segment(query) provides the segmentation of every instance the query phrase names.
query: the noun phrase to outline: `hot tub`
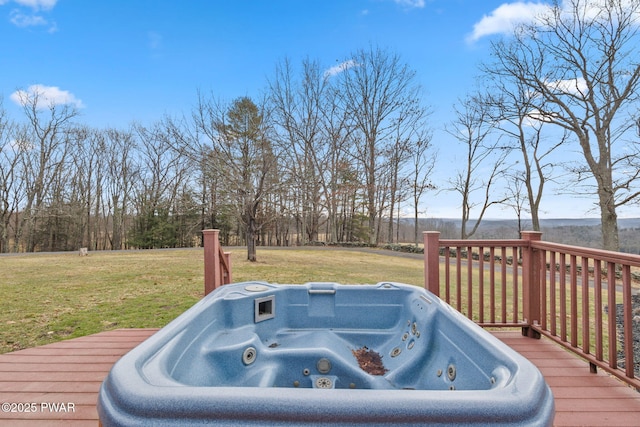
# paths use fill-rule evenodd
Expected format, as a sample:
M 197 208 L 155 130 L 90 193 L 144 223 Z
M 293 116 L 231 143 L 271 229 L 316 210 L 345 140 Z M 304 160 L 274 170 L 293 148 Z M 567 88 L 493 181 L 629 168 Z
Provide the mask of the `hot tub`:
M 311 283 L 303 285 L 278 285 L 259 282 L 246 282 L 221 287 L 120 359 L 103 382 L 98 399 L 98 412 L 102 426 L 167 425 L 355 425 L 552 425 L 554 413 L 553 396 L 539 371 L 527 360 L 423 288 L 395 283 L 382 283 L 375 285 L 340 285 L 332 283 Z

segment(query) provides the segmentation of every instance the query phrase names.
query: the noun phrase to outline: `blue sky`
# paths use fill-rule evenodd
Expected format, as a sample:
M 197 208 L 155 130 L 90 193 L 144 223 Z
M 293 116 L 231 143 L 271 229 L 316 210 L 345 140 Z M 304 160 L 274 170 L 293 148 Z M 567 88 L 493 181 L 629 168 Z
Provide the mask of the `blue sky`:
M 0 91 L 6 101 L 12 92 L 37 84 L 68 92 L 81 108 L 84 121 L 90 124 L 120 126 L 133 119 L 145 121 L 188 110 L 195 101 L 197 89 L 211 91 L 222 97 L 257 96 L 264 88 L 278 61 L 286 57 L 297 63 L 305 57 L 316 59 L 328 68 L 346 60 L 354 50 L 376 44 L 396 52 L 415 70 L 427 94 L 427 102 L 440 110 L 449 108 L 458 94 L 463 94 L 472 83 L 476 63 L 486 52 L 486 43 L 466 41 L 476 22 L 500 5 L 503 1 L 451 0 L 398 1 L 390 0 L 259 0 L 247 1 L 237 0 L 153 1 L 131 0 L 88 1 L 76 0 L 0 0 L 0 35 L 3 67 Z
M 433 126 L 438 128 L 450 118 L 451 106 L 473 88 L 478 62 L 487 57 L 490 38 L 509 30 L 514 22 L 525 20 L 543 3 L 497 0 L 107 0 L 0 0 L 0 94 L 5 108 L 12 117 L 20 117 L 20 108 L 12 99 L 16 91 L 37 87 L 53 100 L 75 104 L 81 111 L 80 121 L 90 126 L 126 128 L 132 120 L 148 123 L 168 115 L 188 114 L 195 102 L 199 90 L 227 99 L 245 95 L 259 97 L 278 62 L 287 56 L 295 65 L 307 57 L 319 61 L 327 69 L 349 59 L 350 52 L 374 44 L 396 53 L 415 71 L 426 95 L 425 99 L 434 111 Z M 428 216 L 458 216 L 457 201 L 440 194 L 443 203 L 430 204 Z M 445 168 L 454 166 L 456 158 L 448 155 L 446 137 L 436 131 L 435 143 L 441 145 L 439 157 Z M 555 208 L 550 198 L 545 217 L 582 216 L 581 211 L 569 215 Z M 512 216 L 510 212 L 496 209 L 490 217 Z

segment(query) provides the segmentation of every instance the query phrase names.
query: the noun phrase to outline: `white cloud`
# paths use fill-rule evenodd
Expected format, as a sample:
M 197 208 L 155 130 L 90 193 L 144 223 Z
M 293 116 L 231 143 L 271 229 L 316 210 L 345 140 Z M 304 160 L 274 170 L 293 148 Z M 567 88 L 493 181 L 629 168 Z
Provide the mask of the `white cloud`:
M 37 109 L 45 109 L 53 106 L 69 104 L 77 108 L 83 108 L 84 106 L 81 100 L 76 98 L 73 94 L 54 86 L 48 86 L 37 84 L 31 86 L 26 90 L 18 90 L 10 95 L 10 99 L 17 104 L 21 106 L 29 105 L 35 103 Z
M 551 122 L 553 117 L 558 115 L 552 112 L 543 112 L 537 109 L 535 109 L 526 114 L 525 121 L 524 119 L 523 125 L 531 127 L 536 127 L 543 123 L 547 123 Z
M 578 95 L 585 96 L 588 92 L 588 87 L 586 82 L 584 78 L 580 77 L 575 79 L 568 79 L 551 82 L 547 82 L 546 85 L 549 89 L 563 93 L 574 95 Z
M 19 27 L 43 26 L 48 25 L 47 20 L 43 17 L 39 15 L 35 15 L 25 14 L 16 9 L 11 12 L 10 17 L 10 22 Z
M 350 59 L 328 69 L 324 73 L 324 78 L 327 79 L 337 75 L 353 67 L 357 66 L 356 60 Z
M 425 0 L 394 0 L 395 3 L 402 6 L 409 8 L 424 8 L 425 6 Z
M 29 7 L 34 10 L 51 10 L 56 4 L 58 0 L 12 0 L 15 4 L 16 2 L 19 6 Z M 0 0 L 0 5 L 7 4 L 10 0 Z
M 610 0 L 586 0 L 585 3 L 583 12 L 586 20 L 599 18 L 601 19 L 616 19 L 618 11 L 613 13 L 613 18 L 610 18 L 606 15 L 603 16 L 603 11 L 608 10 L 618 10 L 618 3 L 616 2 L 613 6 L 609 4 Z M 623 14 L 627 11 L 635 11 L 636 19 L 640 18 L 637 8 L 636 0 L 619 0 L 619 10 L 625 11 Z M 561 5 L 563 13 L 570 19 L 574 14 L 572 3 L 572 0 L 563 0 Z
M 48 27 L 47 31 L 52 33 L 57 31 L 57 26 L 55 22 L 50 22 L 41 14 L 35 12 L 50 11 L 56 4 L 58 0 L 0 0 L 0 6 L 11 2 L 16 3 L 19 7 L 13 9 L 10 13 L 10 22 L 21 28 L 41 26 L 42 27 Z M 32 11 L 26 11 L 25 8 L 30 8 Z
M 535 2 L 529 1 L 518 1 L 510 3 L 504 3 L 489 14 L 491 15 L 486 15 L 478 22 L 474 24 L 472 33 L 467 38 L 467 42 L 473 42 L 485 36 L 496 34 L 507 34 L 513 31 L 516 26 L 522 24 L 535 23 L 536 19 L 550 12 L 553 7 L 550 1 L 544 2 L 539 1 Z M 585 19 L 594 19 L 600 16 L 603 10 L 611 7 L 606 4 L 611 0 L 585 0 L 580 4 L 585 8 L 581 11 Z M 563 0 L 558 3 L 561 12 L 570 20 L 574 15 L 575 0 Z M 636 0 L 620 0 L 620 6 L 622 9 L 629 8 L 636 8 L 633 4 Z
M 510 33 L 517 25 L 529 23 L 533 22 L 537 16 L 548 11 L 551 6 L 544 3 L 520 2 L 508 3 L 502 4 L 489 15 L 485 15 L 481 20 L 474 25 L 472 33 L 468 36 L 468 41 L 473 42 L 485 36 L 496 34 L 501 34 Z
M 33 141 L 26 139 L 13 139 L 9 141 L 9 146 L 14 152 L 23 151 L 28 151 L 33 150 L 35 146 Z

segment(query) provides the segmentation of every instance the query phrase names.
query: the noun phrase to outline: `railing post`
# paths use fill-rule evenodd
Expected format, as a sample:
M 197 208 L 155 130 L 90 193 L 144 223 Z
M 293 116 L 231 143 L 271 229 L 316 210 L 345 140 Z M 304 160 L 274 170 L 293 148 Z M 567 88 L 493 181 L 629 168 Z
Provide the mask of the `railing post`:
M 541 314 L 541 299 L 540 278 L 541 266 L 540 251 L 531 247 L 531 242 L 541 240 L 542 233 L 538 231 L 521 231 L 521 238 L 528 243 L 524 248 L 523 246 L 522 261 L 523 295 L 523 315 L 527 326 L 522 328 L 522 334 L 532 338 L 540 338 L 540 333 L 531 327 L 540 324 Z
M 424 253 L 424 266 L 425 288 L 437 296 L 440 294 L 440 280 L 439 273 L 440 269 L 439 254 L 439 240 L 440 232 L 434 231 L 423 231 Z
M 219 256 L 220 252 L 219 239 L 219 230 L 215 229 L 202 230 L 204 245 L 204 294 L 207 295 L 217 288 L 222 285 L 220 278 L 220 261 Z

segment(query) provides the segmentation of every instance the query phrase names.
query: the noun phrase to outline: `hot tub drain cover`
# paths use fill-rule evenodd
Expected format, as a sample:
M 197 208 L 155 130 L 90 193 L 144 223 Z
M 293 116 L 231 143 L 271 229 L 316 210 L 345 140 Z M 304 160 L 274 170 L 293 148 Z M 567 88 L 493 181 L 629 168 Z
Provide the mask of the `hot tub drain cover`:
M 315 384 L 316 388 L 329 389 L 333 388 L 333 382 L 330 378 L 326 377 L 319 377 L 315 380 Z

